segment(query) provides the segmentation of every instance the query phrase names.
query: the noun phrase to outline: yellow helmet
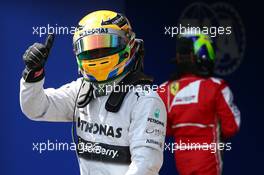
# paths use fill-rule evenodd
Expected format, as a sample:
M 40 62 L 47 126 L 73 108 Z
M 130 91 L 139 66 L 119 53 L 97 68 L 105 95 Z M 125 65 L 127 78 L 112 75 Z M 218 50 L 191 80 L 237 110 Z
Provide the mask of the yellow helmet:
M 85 16 L 79 23 L 74 34 L 73 39 L 74 50 L 79 68 L 84 78 L 89 81 L 94 82 L 102 82 L 114 79 L 129 72 L 131 69 L 134 61 L 133 57 L 135 50 L 135 33 L 133 32 L 129 22 L 126 17 L 121 14 L 112 11 L 104 10 L 100 10 L 91 13 Z

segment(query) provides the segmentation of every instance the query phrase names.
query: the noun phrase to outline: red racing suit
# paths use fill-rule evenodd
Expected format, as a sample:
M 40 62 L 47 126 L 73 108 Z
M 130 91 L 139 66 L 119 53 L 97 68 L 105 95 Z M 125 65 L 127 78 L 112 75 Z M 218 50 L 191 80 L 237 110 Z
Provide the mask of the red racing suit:
M 221 149 L 231 149 L 231 145 L 226 143 L 221 142 L 221 140 L 230 138 L 232 136 L 238 131 L 240 123 L 240 112 L 233 102 L 233 95 L 227 84 L 223 80 L 211 77 L 207 78 L 204 78 L 192 75 L 188 75 L 174 81 L 169 81 L 162 84 L 158 92 L 166 107 L 168 114 L 167 135 L 173 136 L 175 140 L 174 146 L 176 165 L 178 171 L 180 175 L 216 175 L 221 174 L 222 167 L 221 154 Z

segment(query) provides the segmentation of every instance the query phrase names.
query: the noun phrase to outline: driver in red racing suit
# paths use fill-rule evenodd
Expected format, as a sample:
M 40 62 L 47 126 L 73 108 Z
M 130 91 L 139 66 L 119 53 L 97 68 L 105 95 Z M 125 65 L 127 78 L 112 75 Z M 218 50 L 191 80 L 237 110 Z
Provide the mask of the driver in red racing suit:
M 231 146 L 230 143 L 223 143 L 222 141 L 228 139 L 238 132 L 240 123 L 240 112 L 233 102 L 233 96 L 231 91 L 225 81 L 211 76 L 212 75 L 215 56 L 212 42 L 208 36 L 201 34 L 186 33 L 178 37 L 177 42 L 177 54 L 175 62 L 177 67 L 177 71 L 173 77 L 168 81 L 162 84 L 158 92 L 164 103 L 168 111 L 167 135 L 173 136 L 175 140 L 174 144 L 176 164 L 177 169 L 180 175 L 216 175 L 221 174 L 222 168 L 221 153 L 223 149 L 230 150 Z

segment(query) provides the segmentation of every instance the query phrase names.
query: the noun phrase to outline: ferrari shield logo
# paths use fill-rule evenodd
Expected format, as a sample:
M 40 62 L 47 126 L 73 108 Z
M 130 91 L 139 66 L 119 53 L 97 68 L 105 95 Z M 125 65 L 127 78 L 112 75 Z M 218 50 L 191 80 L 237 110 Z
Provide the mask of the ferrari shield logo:
M 171 82 L 170 89 L 170 93 L 175 96 L 176 94 L 179 90 L 179 83 L 177 82 L 173 82 L 172 84 Z

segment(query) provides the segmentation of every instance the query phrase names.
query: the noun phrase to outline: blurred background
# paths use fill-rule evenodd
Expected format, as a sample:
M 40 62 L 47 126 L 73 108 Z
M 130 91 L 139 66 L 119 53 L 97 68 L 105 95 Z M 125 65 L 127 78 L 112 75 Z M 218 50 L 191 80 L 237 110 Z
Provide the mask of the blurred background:
M 1 42 L 1 74 L 0 78 L 1 86 L 0 164 L 0 175 L 33 174 L 43 175 L 50 174 L 63 174 L 68 175 L 79 174 L 78 162 L 73 151 L 57 151 L 40 153 L 32 151 L 32 142 L 45 142 L 49 140 L 55 142 L 71 142 L 71 123 L 56 123 L 34 122 L 29 120 L 22 114 L 19 104 L 19 82 L 24 65 L 22 59 L 23 52 L 34 42 L 44 42 L 46 35 L 40 36 L 33 33 L 33 27 L 52 25 L 74 27 L 80 19 L 88 13 L 95 10 L 107 9 L 125 13 L 131 23 L 138 38 L 142 38 L 145 42 L 145 71 L 155 77 L 155 83 L 159 84 L 167 80 L 169 76 L 174 70 L 174 66 L 169 64 L 169 60 L 175 56 L 175 39 L 165 34 L 165 26 L 177 26 L 180 22 L 185 23 L 191 21 L 191 24 L 213 26 L 232 26 L 232 34 L 214 38 L 217 49 L 217 63 L 216 76 L 227 80 L 235 96 L 235 101 L 241 111 L 242 117 L 242 123 L 240 133 L 232 139 L 232 150 L 224 153 L 224 175 L 237 174 L 241 175 L 252 174 L 261 174 L 264 152 L 261 148 L 263 143 L 262 128 L 264 121 L 262 110 L 263 98 L 262 68 L 264 62 L 262 58 L 261 21 L 262 6 L 252 1 L 239 1 L 231 0 L 223 2 L 201 1 L 188 1 L 158 0 L 154 1 L 128 0 L 124 1 L 120 0 L 111 1 L 107 0 L 95 1 L 97 0 L 57 1 L 48 0 L 42 1 L 22 1 L 1 1 L 0 12 L 1 30 L 0 34 Z M 45 87 L 58 87 L 77 78 L 77 66 L 72 49 L 72 35 L 57 35 L 52 51 L 46 66 L 46 76 Z M 177 174 L 174 165 L 173 155 L 165 151 L 165 159 L 160 175 Z M 166 140 L 171 142 L 171 137 Z

